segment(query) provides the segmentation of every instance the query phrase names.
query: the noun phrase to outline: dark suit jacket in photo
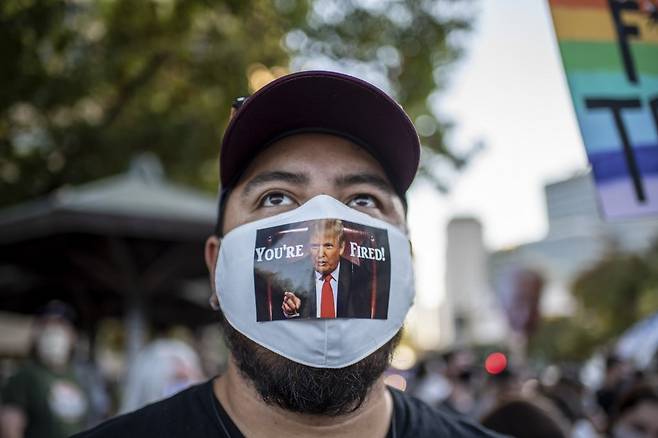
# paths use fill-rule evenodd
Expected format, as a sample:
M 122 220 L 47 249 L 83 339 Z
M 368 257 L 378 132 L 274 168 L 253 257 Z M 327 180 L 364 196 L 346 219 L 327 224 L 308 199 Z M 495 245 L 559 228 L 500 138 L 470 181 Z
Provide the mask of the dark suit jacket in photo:
M 371 279 L 370 272 L 362 267 L 351 262 L 345 258 L 341 258 L 339 269 L 336 311 L 336 318 L 347 317 L 370 318 L 371 287 L 372 283 Z M 311 276 L 310 287 L 312 294 L 308 294 L 307 305 L 302 304 L 302 308 L 300 312 L 301 317 L 311 318 L 316 317 L 317 313 L 316 302 L 317 302 L 315 286 L 315 271 L 313 271 Z
M 315 279 L 315 273 L 310 259 L 306 258 L 287 265 L 275 273 L 257 272 L 255 278 L 257 314 L 258 321 L 265 321 L 270 320 L 270 307 L 267 298 L 268 283 L 271 297 L 271 320 L 280 320 L 287 319 L 281 308 L 285 291 L 293 292 L 301 301 L 301 305 L 298 318 L 316 318 L 317 313 Z M 336 317 L 371 318 L 371 307 L 373 276 L 371 270 L 366 267 L 355 264 L 345 258 L 341 258 L 339 270 Z M 375 318 L 386 318 L 388 305 L 388 273 L 377 272 L 377 294 L 375 314 Z

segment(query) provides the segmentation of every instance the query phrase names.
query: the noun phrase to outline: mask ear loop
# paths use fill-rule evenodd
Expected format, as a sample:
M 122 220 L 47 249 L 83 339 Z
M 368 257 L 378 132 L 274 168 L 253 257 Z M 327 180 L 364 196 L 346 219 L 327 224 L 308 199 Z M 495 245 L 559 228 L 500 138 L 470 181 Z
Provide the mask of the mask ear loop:
M 212 281 L 215 286 L 208 300 L 209 306 L 215 311 L 219 311 L 220 309 L 218 294 L 216 287 L 216 282 L 214 277 Z M 215 276 L 217 273 L 217 262 L 219 259 L 219 253 L 222 243 L 223 237 L 217 235 L 218 240 L 218 244 L 217 255 L 215 265 Z

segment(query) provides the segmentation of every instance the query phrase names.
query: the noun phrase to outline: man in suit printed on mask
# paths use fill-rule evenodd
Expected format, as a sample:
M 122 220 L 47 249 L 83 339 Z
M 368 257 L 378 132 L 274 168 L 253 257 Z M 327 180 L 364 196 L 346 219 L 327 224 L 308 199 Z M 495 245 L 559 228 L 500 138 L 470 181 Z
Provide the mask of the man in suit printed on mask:
M 332 219 L 312 221 L 309 227 L 309 246 L 310 256 L 313 266 L 313 274 L 307 291 L 285 291 L 282 306 L 283 315 L 287 318 L 338 318 L 342 317 L 365 318 L 370 318 L 370 310 L 369 303 L 371 283 L 369 272 L 362 267 L 343 257 L 346 244 L 342 220 Z

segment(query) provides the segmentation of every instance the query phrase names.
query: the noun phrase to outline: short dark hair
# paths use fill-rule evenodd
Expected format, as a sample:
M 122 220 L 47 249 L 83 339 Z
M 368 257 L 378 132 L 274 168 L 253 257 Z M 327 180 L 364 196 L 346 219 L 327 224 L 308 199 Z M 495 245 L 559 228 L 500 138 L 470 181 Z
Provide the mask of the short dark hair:
M 481 420 L 482 425 L 496 432 L 516 437 L 551 438 L 567 437 L 558 419 L 553 417 L 551 413 L 531 401 L 518 398 L 504 400 Z
M 658 404 L 658 390 L 649 384 L 644 382 L 640 382 L 621 394 L 617 403 L 613 406 L 612 413 L 612 419 L 611 423 L 615 422 L 628 411 L 634 408 L 641 403 L 646 402 Z
M 217 219 L 215 224 L 214 231 L 215 236 L 219 237 L 223 237 L 224 234 L 223 229 L 224 220 L 226 205 L 229 196 L 232 190 L 232 187 L 223 187 L 220 191 L 218 202 L 217 215 Z
M 73 325 L 76 323 L 77 316 L 75 310 L 68 304 L 59 300 L 51 300 L 39 309 L 37 313 L 38 320 L 43 320 L 51 318 L 57 318 L 65 321 Z

